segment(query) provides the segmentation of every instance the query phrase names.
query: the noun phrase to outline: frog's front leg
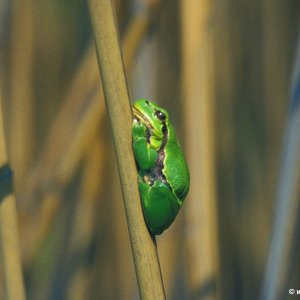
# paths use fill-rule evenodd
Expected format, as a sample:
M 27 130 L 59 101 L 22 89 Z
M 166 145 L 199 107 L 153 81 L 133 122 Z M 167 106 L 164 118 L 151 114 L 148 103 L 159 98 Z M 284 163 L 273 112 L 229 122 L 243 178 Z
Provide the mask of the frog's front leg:
M 138 119 L 134 118 L 132 126 L 133 146 L 134 155 L 140 169 L 144 170 L 148 170 L 150 169 L 155 165 L 158 155 L 156 151 L 151 145 L 149 141 L 146 139 L 148 139 L 147 135 L 148 135 L 146 126 L 139 121 Z
M 153 184 L 148 183 L 147 181 L 145 182 L 143 177 L 140 173 L 139 178 L 139 189 L 141 197 L 142 203 L 143 213 L 148 227 L 152 234 L 156 235 L 160 234 L 171 225 L 175 218 L 180 208 L 179 202 L 176 196 L 168 185 L 159 180 L 155 180 Z

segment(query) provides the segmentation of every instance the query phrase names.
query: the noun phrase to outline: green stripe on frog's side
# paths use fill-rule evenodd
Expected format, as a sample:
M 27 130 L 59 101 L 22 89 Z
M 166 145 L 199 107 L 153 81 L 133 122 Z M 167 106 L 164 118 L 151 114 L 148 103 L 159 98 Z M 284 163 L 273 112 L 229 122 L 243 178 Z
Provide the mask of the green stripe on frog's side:
M 173 127 L 169 120 L 169 115 L 167 111 L 159 106 L 155 103 L 144 99 L 140 99 L 134 103 L 133 108 L 134 117 L 132 126 L 133 148 L 139 171 L 139 175 L 138 182 L 144 216 L 148 227 L 152 234 L 158 235 L 168 228 L 174 220 L 189 190 L 189 172 L 182 150 L 178 141 Z

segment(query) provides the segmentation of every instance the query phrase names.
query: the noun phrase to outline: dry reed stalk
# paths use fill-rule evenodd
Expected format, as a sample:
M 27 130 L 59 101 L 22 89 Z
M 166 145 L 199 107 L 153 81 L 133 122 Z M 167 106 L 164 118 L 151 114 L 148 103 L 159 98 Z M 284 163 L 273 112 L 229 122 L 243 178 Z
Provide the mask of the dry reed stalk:
M 296 235 L 298 227 L 299 192 L 300 172 L 300 154 L 299 150 L 300 146 L 300 99 L 299 95 L 300 81 L 300 35 L 298 35 L 297 48 L 291 91 L 291 101 L 289 117 L 287 123 L 282 152 L 281 165 L 278 182 L 271 240 L 268 253 L 265 274 L 261 296 L 261 300 L 276 300 L 283 299 L 288 292 L 290 281 L 293 260 L 295 256 Z
M 42 188 L 43 194 L 55 187 L 56 193 L 68 182 L 72 174 L 84 155 L 90 144 L 94 142 L 97 134 L 98 125 L 103 121 L 104 115 L 103 106 L 99 105 L 99 99 L 103 98 L 102 90 L 99 85 L 99 73 L 95 54 L 94 45 L 90 43 L 67 92 L 61 108 L 57 114 L 45 143 L 42 153 L 22 190 L 22 202 L 30 205 L 29 201 L 37 200 L 37 194 Z M 28 264 L 33 257 L 51 226 L 61 202 L 54 200 L 53 195 L 46 196 L 38 213 L 34 222 L 29 222 L 34 230 L 24 230 L 31 233 L 29 237 L 24 231 L 24 244 L 26 249 L 30 249 L 27 253 L 25 260 Z M 131 61 L 143 38 L 143 34 L 149 27 L 150 22 L 146 20 L 141 21 L 141 16 L 137 16 L 133 21 L 125 35 L 124 40 L 125 49 L 124 57 L 124 62 L 126 67 L 130 72 Z M 146 18 L 150 18 L 151 14 L 141 14 Z M 47 169 L 47 173 L 42 171 Z
M 119 44 L 118 35 L 112 1 L 99 1 L 89 0 L 89 7 L 94 35 L 100 72 L 105 95 L 106 105 L 110 121 L 116 154 L 120 179 L 132 250 L 141 299 L 165 299 L 164 291 L 155 243 L 151 237 L 145 225 L 143 217 L 136 179 L 137 173 L 131 145 L 131 127 L 132 117 L 130 103 Z
M 12 165 L 15 171 L 14 180 L 17 194 L 22 185 L 27 171 L 32 161 L 33 149 L 34 149 L 33 138 L 33 105 L 32 101 L 33 97 L 32 91 L 33 65 L 33 9 L 31 0 L 24 1 L 12 1 L 12 14 L 11 21 L 12 23 L 10 44 L 9 65 L 10 69 L 9 72 L 10 76 L 8 80 L 9 88 L 9 103 L 11 111 L 9 129 L 10 127 L 9 145 Z
M 185 205 L 186 221 L 186 240 L 188 252 L 188 265 L 189 287 L 193 297 L 199 297 L 205 292 L 206 299 L 218 299 L 219 277 L 218 238 L 216 195 L 216 187 L 214 145 L 214 128 L 213 59 L 212 5 L 209 1 L 191 3 L 187 1 L 181 1 L 182 15 L 182 55 L 183 66 L 182 89 L 182 97 L 185 101 L 184 117 L 186 132 L 186 139 L 185 143 L 187 158 L 191 176 L 191 183 L 189 195 Z
M 287 12 L 287 8 L 290 4 L 285 1 L 277 1 L 275 6 L 273 2 L 266 0 L 262 2 L 263 21 L 262 26 L 263 40 L 263 62 L 264 78 L 263 76 L 264 96 L 263 107 L 267 133 L 266 135 L 267 143 L 271 149 L 266 157 L 267 170 L 268 188 L 269 197 L 271 200 L 276 181 L 276 177 L 278 166 L 277 162 L 280 157 L 280 145 L 284 129 L 283 125 L 283 121 L 287 113 L 287 107 L 286 103 L 287 91 L 290 68 L 289 61 L 291 56 L 288 50 L 291 44 L 290 37 L 286 32 L 291 30 L 288 27 L 290 17 Z
M 266 151 L 263 183 L 264 185 L 264 197 L 265 201 L 260 202 L 263 207 L 259 209 L 265 214 L 264 218 L 266 225 L 259 229 L 265 233 L 266 244 L 263 259 L 268 252 L 267 248 L 271 231 L 271 221 L 272 215 L 269 207 L 273 205 L 273 200 L 276 194 L 278 179 L 278 174 L 280 170 L 281 147 L 284 134 L 284 120 L 286 120 L 288 107 L 287 103 L 290 72 L 290 61 L 292 56 L 289 52 L 292 42 L 291 37 L 297 26 L 290 25 L 293 20 L 287 10 L 291 3 L 284 1 L 276 1 L 276 3 L 265 0 L 261 4 L 263 19 L 262 28 L 263 40 L 262 38 L 263 48 L 263 76 L 262 80 L 263 84 L 263 115 L 265 122 L 265 137 Z
M 1 256 L 5 286 L 5 299 L 10 300 L 20 300 L 25 299 L 25 292 L 22 273 L 21 250 L 19 241 L 16 202 L 12 186 L 11 178 L 5 178 L 6 174 L 0 174 L 0 232 L 1 238 L 0 243 L 1 251 Z M 8 164 L 6 149 L 6 143 L 5 141 L 1 97 L 0 98 L 0 167 L 1 171 L 5 171 L 4 167 L 9 165 Z M 10 171 L 9 167 L 5 167 L 8 173 Z

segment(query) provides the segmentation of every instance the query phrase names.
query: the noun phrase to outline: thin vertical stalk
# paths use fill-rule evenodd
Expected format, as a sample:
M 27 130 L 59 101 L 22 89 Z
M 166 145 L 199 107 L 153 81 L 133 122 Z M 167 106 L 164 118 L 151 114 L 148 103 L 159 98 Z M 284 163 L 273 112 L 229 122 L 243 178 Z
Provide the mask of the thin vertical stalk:
M 25 299 L 25 293 L 22 275 L 18 230 L 17 221 L 16 202 L 13 194 L 10 174 L 10 170 L 8 166 L 5 140 L 3 124 L 1 98 L 0 100 L 0 232 L 1 238 L 0 242 L 1 252 L 1 258 L 3 267 L 5 284 L 5 295 L 7 300 L 20 300 Z
M 294 74 L 291 93 L 291 107 L 284 140 L 284 147 L 282 157 L 282 163 L 279 176 L 279 180 L 276 197 L 276 205 L 271 240 L 262 291 L 261 300 L 278 300 L 288 293 L 288 283 L 294 248 L 297 229 L 297 219 L 299 203 L 300 159 L 300 99 L 299 95 L 300 81 L 300 36 L 299 34 Z
M 26 251 L 25 264 L 32 259 L 53 224 L 57 212 L 62 202 L 58 201 L 53 201 L 52 197 L 46 197 L 41 201 L 41 196 L 50 191 L 57 188 L 62 189 L 71 177 L 70 176 L 78 165 L 86 150 L 99 134 L 98 125 L 104 117 L 104 104 L 99 107 L 99 99 L 103 99 L 103 92 L 98 80 L 100 79 L 94 43 L 91 41 L 72 80 L 59 111 L 56 115 L 43 148 L 40 156 L 36 161 L 34 168 L 27 177 L 24 185 L 20 194 L 22 204 L 33 205 L 32 201 L 38 201 L 42 206 L 37 214 L 29 223 L 31 228 L 27 229 L 31 233 L 29 237 L 25 238 L 25 248 L 31 249 Z M 124 61 L 125 69 L 130 71 L 131 65 L 131 61 L 140 44 L 144 37 L 142 33 L 146 32 L 149 27 L 151 14 L 144 13 L 135 17 L 125 34 L 123 42 L 124 48 Z M 47 173 L 42 171 L 47 169 Z
M 24 1 L 12 1 L 12 22 L 9 60 L 10 76 L 8 79 L 9 89 L 9 104 L 11 108 L 10 131 L 12 134 L 9 138 L 9 146 L 11 157 L 11 162 L 14 168 L 18 170 L 14 177 L 15 189 L 17 193 L 24 180 L 26 171 L 31 163 L 34 145 L 32 121 L 33 114 L 32 107 L 33 109 L 32 101 L 33 97 L 32 92 L 32 86 L 33 46 L 33 35 L 34 31 L 33 16 L 33 8 L 31 0 Z
M 195 2 L 181 1 L 182 19 L 182 46 L 183 76 L 182 97 L 186 100 L 185 111 L 185 127 L 189 129 L 186 138 L 186 150 L 191 177 L 191 185 L 188 199 L 185 209 L 188 216 L 186 223 L 187 229 L 186 241 L 189 255 L 188 270 L 190 290 L 193 298 L 200 298 L 206 292 L 206 299 L 217 299 L 217 289 L 219 268 L 218 262 L 216 198 L 214 155 L 214 126 L 213 75 L 213 41 L 211 21 L 212 17 L 212 4 L 208 1 Z
M 111 126 L 123 196 L 133 256 L 141 299 L 164 299 L 165 297 L 155 241 L 150 235 L 145 225 L 142 212 L 137 185 L 137 174 L 132 149 L 131 140 L 131 124 L 132 116 L 130 106 L 130 102 L 119 44 L 118 35 L 112 1 L 102 0 L 89 0 L 89 7 L 92 23 L 99 67 L 105 96 L 106 105 Z

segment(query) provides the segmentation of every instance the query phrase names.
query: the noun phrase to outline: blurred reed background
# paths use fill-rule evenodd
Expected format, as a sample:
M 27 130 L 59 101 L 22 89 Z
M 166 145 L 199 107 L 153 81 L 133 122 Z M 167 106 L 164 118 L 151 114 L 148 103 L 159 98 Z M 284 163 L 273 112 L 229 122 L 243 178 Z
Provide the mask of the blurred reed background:
M 269 244 L 284 131 L 288 117 L 289 95 L 298 30 L 300 7 L 298 1 L 274 0 L 252 1 L 116 0 L 115 4 L 126 71 L 132 99 L 144 97 L 154 100 L 169 110 L 180 140 L 185 149 L 191 172 L 191 191 L 176 221 L 169 230 L 157 238 L 158 250 L 167 299 L 258 299 L 261 291 Z M 0 4 L 0 45 L 1 49 L 0 80 L 9 159 L 13 168 L 19 220 L 19 231 L 26 292 L 28 299 L 139 299 L 116 166 L 93 43 L 86 1 L 31 1 L 2 0 Z M 290 280 L 290 288 L 300 289 L 299 253 Z M 0 298 L 3 298 L 3 270 L 0 266 Z

